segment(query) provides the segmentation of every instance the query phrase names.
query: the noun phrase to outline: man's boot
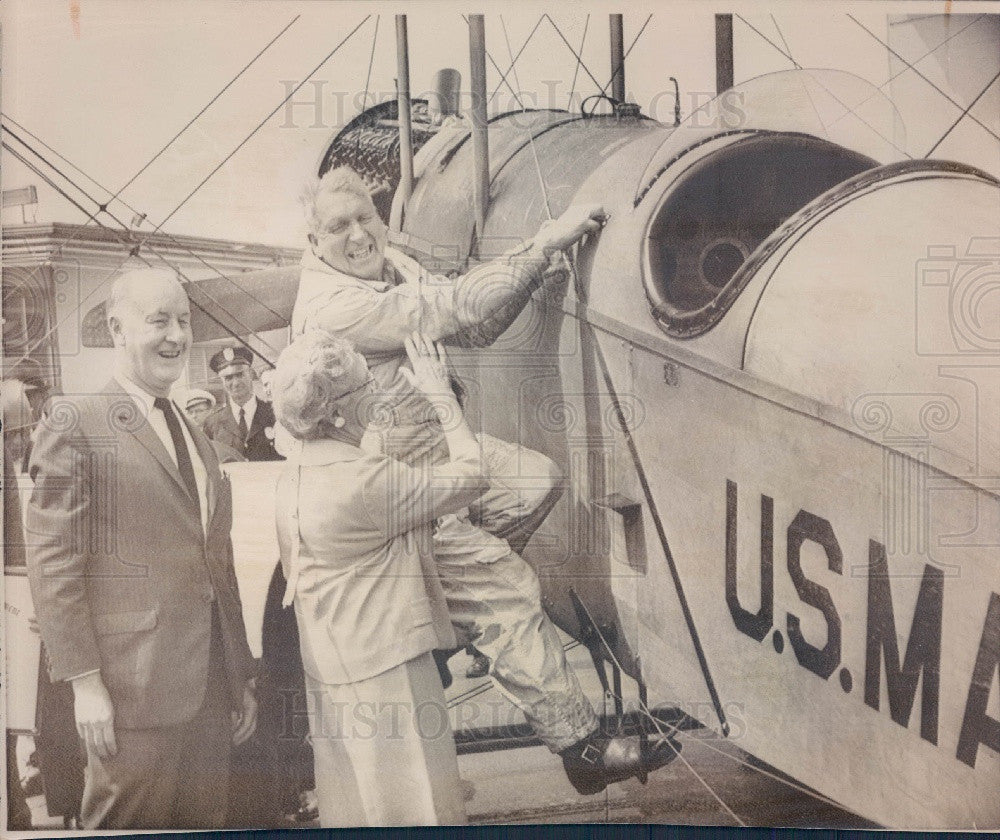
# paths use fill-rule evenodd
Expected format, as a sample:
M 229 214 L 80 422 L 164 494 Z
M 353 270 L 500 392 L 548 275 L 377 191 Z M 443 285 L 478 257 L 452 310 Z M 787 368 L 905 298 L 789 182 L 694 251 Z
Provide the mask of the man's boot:
M 681 750 L 681 744 L 669 736 L 658 740 L 650 738 L 647 749 L 647 754 L 643 757 L 638 736 L 620 736 L 610 737 L 596 732 L 560 753 L 566 774 L 578 793 L 585 795 L 597 794 L 610 784 L 659 769 L 674 760 Z

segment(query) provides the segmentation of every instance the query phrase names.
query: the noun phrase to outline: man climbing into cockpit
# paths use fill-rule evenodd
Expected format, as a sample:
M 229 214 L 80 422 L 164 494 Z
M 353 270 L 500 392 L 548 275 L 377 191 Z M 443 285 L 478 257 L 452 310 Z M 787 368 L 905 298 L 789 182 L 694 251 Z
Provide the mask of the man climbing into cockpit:
M 387 231 L 361 178 L 348 167 L 335 168 L 311 185 L 305 198 L 310 246 L 303 255 L 301 278 L 292 321 L 294 335 L 319 327 L 349 341 L 366 357 L 380 395 L 384 424 L 380 444 L 387 453 L 414 465 L 446 457 L 440 424 L 429 402 L 400 371 L 407 363 L 404 340 L 417 330 L 431 339 L 480 347 L 493 341 L 513 321 L 550 272 L 550 259 L 600 228 L 605 212 L 598 206 L 572 206 L 557 220 L 545 223 L 534 238 L 518 250 L 453 280 L 427 273 L 417 262 L 387 246 Z M 520 708 L 543 742 L 561 757 L 569 780 L 580 793 L 593 795 L 612 783 L 659 768 L 674 758 L 681 747 L 673 740 L 655 741 L 644 756 L 638 738 L 602 734 L 594 711 L 567 662 L 556 629 L 542 609 L 539 578 L 519 554 L 559 497 L 561 473 L 549 459 L 539 453 L 482 435 L 485 462 L 494 464 L 517 457 L 523 475 L 538 476 L 537 493 L 528 500 L 493 481 L 472 522 L 467 514 L 441 518 L 433 539 L 435 563 L 461 643 L 472 643 L 491 660 L 491 675 L 503 693 Z

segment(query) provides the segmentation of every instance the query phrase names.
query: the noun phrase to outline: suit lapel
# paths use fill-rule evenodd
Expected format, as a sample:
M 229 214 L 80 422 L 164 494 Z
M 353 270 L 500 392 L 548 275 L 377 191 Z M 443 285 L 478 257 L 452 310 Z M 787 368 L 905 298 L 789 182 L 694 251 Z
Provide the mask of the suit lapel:
M 206 482 L 207 486 L 208 506 L 206 528 L 212 522 L 217 500 L 217 478 L 218 468 L 216 464 L 217 458 L 215 452 L 207 438 L 201 431 L 193 427 L 183 412 L 177 412 L 180 413 L 205 468 L 207 478 Z
M 113 399 L 111 410 L 119 428 L 128 432 L 138 441 L 175 481 L 179 490 L 187 497 L 188 493 L 177 467 L 158 436 L 153 430 L 146 417 L 138 417 L 138 408 L 133 398 L 113 380 L 104 391 Z

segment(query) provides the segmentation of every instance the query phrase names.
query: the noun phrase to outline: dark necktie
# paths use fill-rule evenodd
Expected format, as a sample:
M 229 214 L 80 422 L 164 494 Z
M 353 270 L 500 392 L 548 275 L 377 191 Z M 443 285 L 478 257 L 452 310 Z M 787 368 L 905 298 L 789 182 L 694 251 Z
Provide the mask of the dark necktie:
M 173 443 L 179 472 L 192 500 L 200 506 L 200 501 L 194 472 L 190 454 L 183 435 L 178 418 L 172 408 L 170 401 L 166 398 L 156 397 L 154 401 L 154 407 L 162 411 Z
M 238 425 L 238 429 L 242 446 L 246 446 L 248 435 L 248 429 L 245 416 L 245 411 L 243 407 L 240 407 Z

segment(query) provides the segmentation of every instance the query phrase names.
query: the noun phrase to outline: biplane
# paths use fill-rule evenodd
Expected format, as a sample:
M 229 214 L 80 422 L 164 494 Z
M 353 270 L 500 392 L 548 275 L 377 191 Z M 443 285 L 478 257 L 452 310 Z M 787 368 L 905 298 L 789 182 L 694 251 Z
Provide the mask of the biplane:
M 1000 828 L 1000 403 L 996 380 L 1000 186 L 995 176 L 960 161 L 902 158 L 891 139 L 892 103 L 850 73 L 801 69 L 765 75 L 737 87 L 723 83 L 714 102 L 671 124 L 651 119 L 626 100 L 620 16 L 611 15 L 613 89 L 580 111 L 518 109 L 486 116 L 484 18 L 470 16 L 471 109 L 458 107 L 456 70 L 447 71 L 432 101 L 410 98 L 405 16 L 399 18 L 399 98 L 367 108 L 322 148 L 317 172 L 345 163 L 362 173 L 390 226 L 392 244 L 438 274 L 458 273 L 499 254 L 575 202 L 599 202 L 610 215 L 605 228 L 565 258 L 565 282 L 535 296 L 490 345 L 457 347 L 451 356 L 467 387 L 469 411 L 482 430 L 545 452 L 565 471 L 565 493 L 525 552 L 542 580 L 545 607 L 559 626 L 590 648 L 600 672 L 639 683 L 640 711 L 658 728 L 657 707 L 677 707 L 766 763 L 861 816 L 894 828 Z M 298 270 L 291 266 L 189 284 L 196 341 L 286 327 L 295 297 Z M 887 122 L 838 133 L 823 111 L 850 116 L 880 103 Z M 252 484 L 257 465 L 244 465 L 233 474 Z

